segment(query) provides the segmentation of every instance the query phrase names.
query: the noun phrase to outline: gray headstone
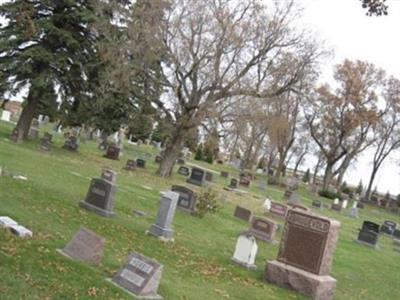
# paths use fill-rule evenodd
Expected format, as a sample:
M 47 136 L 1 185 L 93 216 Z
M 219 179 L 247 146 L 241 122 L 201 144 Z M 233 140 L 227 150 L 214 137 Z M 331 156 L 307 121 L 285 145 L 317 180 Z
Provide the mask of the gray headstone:
M 206 172 L 202 169 L 195 167 L 193 167 L 191 171 L 190 179 L 189 177 L 187 180 L 187 182 L 198 186 L 203 186 L 205 183 L 205 177 Z
M 130 255 L 126 263 L 117 273 L 112 279 L 112 282 L 121 288 L 125 289 L 139 299 L 164 299 L 157 294 L 158 289 L 162 276 L 163 266 L 154 260 L 135 252 Z
M 85 200 L 80 202 L 80 207 L 87 209 L 105 217 L 111 217 L 115 215 L 113 211 L 115 199 L 116 189 L 115 185 L 109 181 L 102 179 L 96 179 L 92 179 L 90 187 Z
M 176 207 L 178 202 L 179 194 L 175 192 L 169 191 L 162 195 L 160 202 L 160 206 L 158 211 L 156 223 L 151 226 L 148 233 L 152 235 L 163 239 L 168 240 L 172 239 L 174 232 L 172 228 L 172 223 L 175 213 Z

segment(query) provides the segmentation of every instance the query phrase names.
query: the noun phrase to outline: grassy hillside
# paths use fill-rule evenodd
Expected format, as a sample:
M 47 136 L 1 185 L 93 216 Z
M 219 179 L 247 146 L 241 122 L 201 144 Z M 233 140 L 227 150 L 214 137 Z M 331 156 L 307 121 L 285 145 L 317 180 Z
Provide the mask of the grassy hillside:
M 257 214 L 262 215 L 262 203 L 266 195 L 277 201 L 282 201 L 283 190 L 268 186 L 265 192 L 260 192 L 256 181 L 245 195 L 222 190 L 230 181 L 215 174 L 215 187 L 221 194 L 225 192 L 227 201 L 217 214 L 200 219 L 178 211 L 174 218 L 175 243 L 163 243 L 144 233 L 155 220 L 161 191 L 165 191 L 173 184 L 184 184 L 184 177 L 175 173 L 172 179 L 160 179 L 154 175 L 156 168 L 154 157 L 157 152 L 150 146 L 125 146 L 124 155 L 119 162 L 104 159 L 93 141 L 80 146 L 79 153 L 70 153 L 61 149 L 63 138 L 57 135 L 51 153 L 40 153 L 38 141 L 32 141 L 17 145 L 7 140 L 12 125 L 0 121 L 0 165 L 14 173 L 26 176 L 27 181 L 13 179 L 9 177 L 0 177 L 0 215 L 7 215 L 34 231 L 33 239 L 21 240 L 0 229 L 0 299 L 132 299 L 129 295 L 104 280 L 113 276 L 131 252 L 136 251 L 160 261 L 164 267 L 159 293 L 169 300 L 182 299 L 306 299 L 300 294 L 263 282 L 265 262 L 276 258 L 278 246 L 259 242 L 259 250 L 256 262 L 258 271 L 248 271 L 234 265 L 230 261 L 238 234 L 249 227 L 246 223 L 232 217 L 235 205 L 239 203 L 254 210 Z M 338 280 L 336 299 L 398 299 L 400 294 L 400 253 L 393 251 L 392 241 L 387 237 L 380 237 L 380 250 L 374 250 L 353 242 L 364 218 L 381 224 L 386 218 L 400 223 L 399 217 L 377 208 L 369 207 L 360 211 L 360 218 L 356 220 L 348 218 L 345 212 L 339 213 L 324 209 L 323 214 L 339 220 L 342 224 L 331 275 Z M 107 219 L 79 208 L 77 203 L 85 197 L 91 178 L 98 177 L 103 166 L 109 166 L 118 171 L 115 218 Z M 101 266 L 92 266 L 67 259 L 56 252 L 56 248 L 63 248 L 81 225 L 94 231 L 106 239 L 105 253 Z M 127 159 L 140 157 L 147 158 L 147 169 L 129 173 L 122 169 Z M 237 177 L 237 172 L 229 167 L 191 162 L 216 171 L 226 170 Z M 305 188 L 301 186 L 300 191 L 303 203 L 309 206 L 314 198 Z M 135 217 L 132 212 L 135 208 L 149 213 L 144 217 Z M 280 239 L 280 231 L 275 239 Z

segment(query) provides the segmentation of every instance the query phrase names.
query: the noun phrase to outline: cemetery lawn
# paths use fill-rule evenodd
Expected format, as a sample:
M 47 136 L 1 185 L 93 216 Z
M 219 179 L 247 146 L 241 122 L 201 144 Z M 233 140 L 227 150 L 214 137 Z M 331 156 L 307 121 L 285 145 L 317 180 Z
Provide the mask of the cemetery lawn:
M 207 164 L 193 161 L 188 162 L 216 171 L 213 187 L 228 200 L 217 213 L 201 219 L 177 211 L 174 219 L 175 243 L 163 243 L 144 233 L 155 221 L 161 191 L 167 191 L 173 183 L 186 185 L 184 177 L 176 174 L 177 165 L 172 179 L 162 179 L 154 175 L 156 168 L 154 157 L 157 153 L 153 147 L 125 145 L 124 154 L 119 161 L 106 160 L 93 141 L 81 145 L 78 153 L 70 153 L 60 148 L 64 142 L 61 135 L 55 135 L 52 152 L 48 153 L 39 152 L 39 141 L 31 141 L 16 145 L 8 140 L 12 125 L 0 121 L 0 166 L 15 174 L 26 176 L 28 180 L 19 180 L 0 176 L 0 215 L 10 217 L 33 231 L 33 238 L 24 240 L 14 236 L 4 230 L 0 230 L 0 299 L 133 299 L 128 294 L 106 281 L 117 272 L 131 252 L 136 251 L 155 259 L 165 266 L 158 293 L 168 300 L 241 299 L 306 299 L 298 294 L 263 281 L 266 261 L 276 259 L 279 244 L 258 243 L 259 249 L 256 261 L 259 270 L 249 271 L 232 264 L 230 260 L 235 246 L 237 235 L 249 228 L 246 223 L 232 216 L 236 204 L 240 204 L 262 215 L 262 204 L 265 196 L 271 196 L 274 200 L 283 202 L 283 191 L 270 185 L 265 192 L 258 191 L 258 184 L 255 180 L 246 194 L 224 191 L 222 187 L 228 185 L 229 179 L 219 177 L 219 171 L 224 170 L 237 178 L 238 172 L 228 166 Z M 322 213 L 341 222 L 340 238 L 336 249 L 331 276 L 335 277 L 338 281 L 335 299 L 400 299 L 400 252 L 395 252 L 390 238 L 383 236 L 379 237 L 380 250 L 374 250 L 354 242 L 363 220 L 367 219 L 380 224 L 386 219 L 400 223 L 400 217 L 375 207 L 368 207 L 360 212 L 360 219 L 349 219 L 346 212 L 338 213 L 325 209 Z M 104 218 L 78 207 L 78 202 L 85 198 L 91 178 L 100 176 L 102 166 L 110 166 L 119 172 L 117 178 L 116 217 L 111 219 Z M 106 239 L 105 253 L 100 266 L 93 266 L 71 260 L 60 255 L 55 250 L 64 247 L 81 226 L 87 227 Z M 139 169 L 131 173 L 122 170 L 127 158 L 145 157 L 147 169 Z M 314 196 L 301 186 L 302 203 L 310 207 Z M 132 214 L 133 209 L 144 211 L 149 216 L 137 217 Z M 330 200 L 320 198 L 325 203 L 330 204 Z M 280 240 L 280 230 L 275 239 Z

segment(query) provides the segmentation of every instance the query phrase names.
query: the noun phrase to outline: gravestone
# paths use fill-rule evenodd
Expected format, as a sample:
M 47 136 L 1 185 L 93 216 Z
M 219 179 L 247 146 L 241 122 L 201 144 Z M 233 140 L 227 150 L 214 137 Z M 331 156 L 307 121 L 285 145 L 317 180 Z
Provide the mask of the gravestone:
M 348 201 L 349 200 L 345 199 L 342 201 L 342 209 L 346 209 L 348 205 Z
M 4 110 L 2 111 L 1 120 L 3 121 L 10 122 L 11 118 L 11 112 L 6 110 Z
M 12 234 L 13 234 L 21 238 L 29 238 L 33 236 L 33 235 L 32 231 L 21 225 L 17 224 L 11 224 L 8 228 Z
M 92 180 L 85 200 L 79 203 L 80 207 L 84 208 L 88 210 L 96 213 L 104 217 L 111 217 L 115 215 L 113 211 L 115 199 L 116 190 L 116 186 L 110 181 L 103 179 L 94 178 Z
M 146 161 L 143 159 L 138 158 L 136 161 L 136 163 L 138 168 L 146 168 Z
M 314 207 L 318 208 L 322 208 L 322 205 L 321 201 L 317 200 L 313 200 L 312 205 Z
M 206 174 L 204 170 L 196 167 L 192 167 L 190 178 L 187 179 L 187 182 L 198 186 L 203 186 L 205 183 L 205 174 Z
M 334 210 L 340 212 L 342 208 L 342 205 L 340 203 L 338 198 L 335 198 L 334 201 L 331 206 L 331 210 Z
M 155 163 L 160 163 L 162 160 L 162 156 L 158 155 L 155 157 Z
M 106 154 L 105 153 L 104 157 L 112 160 L 117 160 L 119 159 L 120 151 L 121 149 L 115 145 L 109 145 L 107 149 Z
M 213 174 L 210 172 L 206 171 L 205 176 L 205 180 L 209 182 L 212 182 L 213 180 Z
M 42 151 L 46 151 L 46 152 L 51 150 L 52 139 L 52 135 L 47 132 L 45 132 L 43 138 L 41 140 L 40 148 Z
M 333 299 L 336 286 L 336 281 L 333 277 L 329 276 L 333 259 L 333 255 L 338 239 L 340 224 L 338 221 L 333 220 L 306 212 L 298 210 L 290 210 L 287 216 L 280 244 L 278 255 L 276 260 L 267 262 L 266 271 L 266 280 L 279 286 L 284 287 L 289 287 L 294 290 L 318 300 L 329 300 Z
M 400 242 L 400 231 L 399 229 L 395 229 L 393 233 L 393 239 L 395 240 L 399 240 Z
M 285 189 L 284 196 L 283 195 L 284 199 L 290 199 L 291 195 L 292 197 L 293 191 L 288 189 L 286 191 Z
M 289 209 L 287 205 L 281 203 L 275 202 L 271 202 L 271 207 L 269 211 L 270 213 L 274 215 L 282 218 L 286 218 L 287 213 Z
M 257 239 L 261 240 L 268 243 L 272 243 L 273 239 L 278 227 L 277 224 L 270 220 L 265 218 L 257 217 L 252 217 L 251 222 L 250 229 L 248 230 L 248 234 L 252 235 Z
M 292 192 L 289 198 L 288 203 L 292 205 L 300 205 L 300 199 L 299 195 L 295 192 Z
M 265 211 L 269 211 L 271 208 L 271 200 L 268 198 L 266 198 L 263 204 L 263 207 Z
M 238 237 L 233 256 L 231 259 L 233 262 L 248 269 L 256 269 L 255 260 L 257 254 L 258 248 L 256 240 L 252 235 L 242 234 Z
M 128 161 L 127 159 L 126 166 L 124 168 L 125 170 L 130 171 L 135 171 L 136 169 L 136 162 L 134 160 L 130 159 Z
M 349 213 L 349 217 L 352 218 L 358 218 L 358 209 L 357 204 L 358 204 L 356 200 L 355 203 L 354 201 L 351 209 Z
M 375 223 L 368 221 L 364 221 L 361 229 L 360 230 L 357 238 L 357 242 L 371 247 L 376 248 L 378 247 L 379 225 Z
M 225 171 L 221 171 L 220 176 L 224 178 L 228 178 L 229 177 L 229 173 Z
M 357 203 L 357 207 L 361 209 L 365 208 L 364 207 L 364 205 L 361 201 Z
M 188 167 L 182 166 L 180 166 L 178 170 L 178 174 L 185 176 L 189 176 L 190 175 L 190 171 Z
M 178 204 L 179 194 L 173 191 L 168 191 L 161 196 L 159 209 L 157 217 L 156 223 L 151 226 L 147 233 L 154 236 L 167 241 L 173 239 L 174 232 L 172 228 L 172 223 L 177 205 Z
M 100 264 L 103 256 L 104 247 L 105 239 L 92 231 L 88 229 L 82 227 L 74 236 L 71 240 L 66 246 L 63 250 L 57 250 L 61 253 L 71 258 L 76 260 L 93 264 Z
M 388 235 L 392 235 L 397 226 L 397 224 L 395 222 L 387 220 L 386 219 L 382 225 L 381 225 L 380 229 L 380 233 L 383 233 Z
M 185 160 L 182 158 L 178 158 L 177 160 L 177 164 L 180 165 L 184 165 L 185 164 Z
M 177 208 L 182 211 L 189 213 L 194 213 L 196 210 L 196 206 L 197 194 L 193 191 L 190 189 L 186 187 L 177 185 L 173 185 L 170 190 L 178 194 L 179 196 L 177 204 Z
M 117 173 L 111 169 L 106 167 L 105 166 L 102 170 L 101 175 L 101 179 L 105 180 L 113 184 L 117 183 L 116 182 L 116 179 Z
M 15 127 L 12 132 L 10 136 L 10 140 L 16 143 L 21 141 L 19 139 L 18 141 L 19 133 L 19 129 Z
M 98 145 L 98 149 L 102 151 L 104 151 L 109 147 L 108 143 L 106 139 L 102 139 Z
M 251 180 L 244 176 L 241 176 L 239 181 L 239 185 L 244 187 L 249 188 L 250 186 Z
M 233 188 L 234 189 L 238 188 L 238 180 L 234 178 L 232 178 L 230 182 L 229 188 Z
M 259 188 L 261 191 L 265 191 L 267 186 L 267 184 L 266 180 L 262 179 L 260 180 L 259 181 Z
M 163 265 L 154 260 L 144 256 L 134 251 L 128 258 L 126 263 L 117 273 L 112 279 L 113 283 L 133 294 L 137 299 L 164 299 L 159 295 L 157 294 L 158 288 L 162 277 Z
M 38 139 L 39 137 L 39 123 L 37 119 L 33 119 L 30 126 L 28 135 L 30 139 Z
M 234 213 L 234 217 L 238 218 L 247 222 L 249 222 L 251 220 L 252 216 L 252 212 L 249 210 L 245 208 L 240 206 L 236 206 Z
M 0 219 L 0 228 L 8 228 L 13 225 L 18 225 L 18 223 L 11 218 L 7 216 L 1 216 Z
M 69 151 L 76 152 L 78 149 L 79 145 L 78 145 L 76 136 L 68 136 L 65 141 L 64 146 L 63 144 L 62 148 Z

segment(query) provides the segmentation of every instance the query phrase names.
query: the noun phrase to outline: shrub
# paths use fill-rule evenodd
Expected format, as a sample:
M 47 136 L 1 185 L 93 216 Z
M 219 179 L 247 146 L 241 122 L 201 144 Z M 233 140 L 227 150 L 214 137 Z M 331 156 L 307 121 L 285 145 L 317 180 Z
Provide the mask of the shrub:
M 211 188 L 207 188 L 206 190 L 201 191 L 197 198 L 196 210 L 196 214 L 199 218 L 203 218 L 207 213 L 209 213 L 213 214 L 217 212 L 220 206 L 217 204 L 218 193 Z
M 318 192 L 319 196 L 324 197 L 329 199 L 333 199 L 332 200 L 336 198 L 341 199 L 341 197 L 340 193 L 335 193 L 331 191 L 327 190 L 321 190 Z
M 202 144 L 199 144 L 196 150 L 195 156 L 194 159 L 199 161 L 203 160 L 203 148 Z

